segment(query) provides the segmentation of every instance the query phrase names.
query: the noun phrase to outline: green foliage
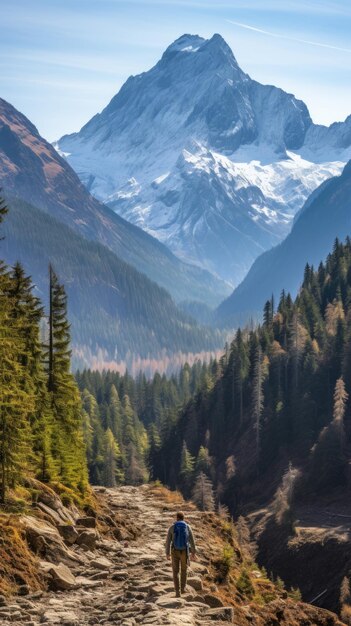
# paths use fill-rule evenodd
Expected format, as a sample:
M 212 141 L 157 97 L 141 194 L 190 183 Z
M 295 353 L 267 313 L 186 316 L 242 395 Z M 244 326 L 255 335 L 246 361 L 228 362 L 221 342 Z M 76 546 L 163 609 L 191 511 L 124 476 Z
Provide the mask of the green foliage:
M 231 545 L 226 545 L 223 550 L 221 557 L 215 561 L 215 566 L 217 570 L 217 582 L 222 583 L 226 582 L 228 578 L 234 562 L 234 551 Z
M 241 571 L 239 576 L 236 582 L 237 589 L 244 597 L 249 599 L 253 598 L 254 594 L 254 588 L 248 571 L 244 567 Z
M 87 484 L 85 449 L 82 433 L 82 411 L 78 388 L 70 372 L 69 326 L 67 321 L 65 293 L 56 276 L 52 282 L 52 296 L 50 310 L 50 339 L 47 351 L 41 343 L 41 327 L 44 320 L 44 311 L 39 299 L 33 295 L 33 283 L 19 263 L 10 269 L 0 262 L 0 501 L 4 503 L 8 488 L 15 489 L 27 474 L 32 474 L 44 481 L 56 480 L 84 494 Z M 4 204 L 0 201 L 0 222 L 5 212 Z M 47 364 L 46 357 L 47 353 L 52 356 Z
M 319 268 L 307 267 L 301 288 L 295 301 L 283 291 L 276 310 L 272 300 L 267 300 L 264 312 L 264 324 L 254 327 L 239 329 L 220 361 L 213 364 L 199 391 L 188 401 L 163 442 L 156 459 L 167 458 L 167 467 L 163 475 L 157 468 L 156 475 L 173 488 L 181 487 L 187 496 L 190 486 L 184 483 L 184 476 L 194 485 L 191 464 L 185 463 L 188 454 L 196 459 L 195 474 L 198 466 L 211 477 L 221 503 L 228 505 L 231 513 L 250 498 L 274 497 L 279 484 L 279 512 L 293 529 L 293 512 L 292 484 L 296 482 L 294 498 L 314 492 L 322 493 L 347 484 L 351 444 L 350 414 L 351 372 L 351 239 L 343 244 L 336 240 L 333 251 Z M 302 478 L 295 481 L 294 470 L 301 470 Z M 284 476 L 289 460 L 294 471 Z M 211 463 L 211 472 L 206 466 L 206 449 Z
M 6 238 L 2 244 L 4 258 L 11 264 L 19 258 L 33 277 L 45 299 L 43 304 L 47 305 L 47 267 L 49 260 L 58 271 L 61 279 L 66 285 L 69 303 L 69 316 L 72 326 L 72 342 L 75 347 L 73 357 L 75 365 L 82 367 L 94 359 L 97 367 L 107 367 L 112 360 L 125 361 L 128 365 L 139 358 L 151 361 L 156 358 L 161 362 L 175 353 L 195 353 L 217 349 L 223 341 L 223 333 L 207 327 L 201 327 L 192 318 L 177 307 L 167 291 L 125 262 L 104 246 L 83 237 L 46 213 L 18 199 L 12 199 L 9 217 L 6 221 Z M 160 260 L 160 268 L 167 261 L 162 253 Z M 145 263 L 157 264 L 146 255 Z M 165 271 L 163 266 L 160 272 L 164 279 Z M 136 256 L 140 260 L 141 249 Z M 154 248 L 149 254 L 156 254 Z
M 120 451 L 117 482 L 137 484 L 148 479 L 164 479 L 165 470 L 168 464 L 167 460 L 160 452 L 176 421 L 178 410 L 194 394 L 202 387 L 213 367 L 213 362 L 208 365 L 197 362 L 191 367 L 187 364 L 180 368 L 179 373 L 168 378 L 157 373 L 149 380 L 141 373 L 135 380 L 127 373 L 122 375 L 117 372 L 107 371 L 100 372 L 87 370 L 76 373 L 76 379 L 81 392 L 83 407 L 83 428 L 87 454 L 90 483 L 95 484 L 104 484 L 106 480 L 104 467 L 105 457 L 105 433 L 109 428 Z M 190 494 L 193 484 L 195 459 L 186 451 L 184 462 L 183 487 L 187 486 Z M 203 468 L 210 472 L 211 459 L 208 454 L 208 450 L 204 447 L 198 455 L 196 472 Z

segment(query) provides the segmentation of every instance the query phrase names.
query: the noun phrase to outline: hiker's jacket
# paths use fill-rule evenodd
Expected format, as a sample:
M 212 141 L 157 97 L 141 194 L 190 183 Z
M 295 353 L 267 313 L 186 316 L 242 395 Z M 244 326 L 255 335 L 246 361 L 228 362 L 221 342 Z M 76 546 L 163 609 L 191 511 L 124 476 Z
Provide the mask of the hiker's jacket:
M 168 530 L 165 548 L 166 550 L 166 554 L 167 558 L 170 555 L 171 547 L 173 547 L 174 529 L 174 523 Z M 191 553 L 194 554 L 196 553 L 196 547 L 194 537 L 192 531 L 192 530 L 189 524 L 187 524 L 188 532 L 189 545 Z

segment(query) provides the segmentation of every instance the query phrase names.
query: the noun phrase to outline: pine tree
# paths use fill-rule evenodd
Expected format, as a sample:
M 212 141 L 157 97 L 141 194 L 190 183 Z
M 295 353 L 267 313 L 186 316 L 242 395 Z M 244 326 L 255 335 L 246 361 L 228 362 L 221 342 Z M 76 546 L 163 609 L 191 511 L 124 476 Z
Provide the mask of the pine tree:
M 103 484 L 108 487 L 114 487 L 123 480 L 123 472 L 119 469 L 120 451 L 111 429 L 109 429 L 105 432 L 104 443 L 104 482 Z
M 70 327 L 67 317 L 67 298 L 64 288 L 60 283 L 51 265 L 49 271 L 49 299 L 50 303 L 49 318 L 48 370 L 48 390 L 54 417 L 53 430 L 53 455 L 60 480 L 66 485 L 84 490 L 87 484 L 87 470 L 85 456 L 85 448 L 83 434 L 83 415 L 81 401 L 78 388 L 70 370 Z
M 196 474 L 201 472 L 210 477 L 212 467 L 212 463 L 211 458 L 209 454 L 209 450 L 204 446 L 200 446 L 197 458 L 196 459 L 195 470 Z
M 46 377 L 43 365 L 44 356 L 40 336 L 40 326 L 43 314 L 43 308 L 38 298 L 33 295 L 33 285 L 31 279 L 25 273 L 21 264 L 16 263 L 10 275 L 8 294 L 10 301 L 12 314 L 17 326 L 22 348 L 18 358 L 25 371 L 22 383 L 23 389 L 34 396 L 34 410 L 29 416 L 31 426 L 33 434 L 33 450 L 37 465 L 37 476 L 44 481 L 54 478 L 54 469 L 51 452 L 52 417 L 46 385 Z
M 193 480 L 194 464 L 195 462 L 193 457 L 188 450 L 187 446 L 184 440 L 181 454 L 180 469 L 179 477 L 180 477 L 182 488 L 186 496 L 190 494 L 191 486 Z
M 24 344 L 20 329 L 20 322 L 13 314 L 12 306 L 8 294 L 11 279 L 3 264 L 0 268 L 0 502 L 4 504 L 6 497 L 6 491 L 9 486 L 14 487 L 17 481 L 21 479 L 29 461 L 31 437 L 29 417 L 34 409 L 34 395 L 23 383 L 27 378 L 25 368 L 20 358 L 24 350 Z
M 202 472 L 200 472 L 197 477 L 195 483 L 192 494 L 192 499 L 201 511 L 213 511 L 215 505 L 214 500 L 214 496 L 212 483 L 208 477 Z
M 121 442 L 122 438 L 122 409 L 121 404 L 116 386 L 112 383 L 110 390 L 109 406 L 110 412 L 111 428 L 116 441 Z

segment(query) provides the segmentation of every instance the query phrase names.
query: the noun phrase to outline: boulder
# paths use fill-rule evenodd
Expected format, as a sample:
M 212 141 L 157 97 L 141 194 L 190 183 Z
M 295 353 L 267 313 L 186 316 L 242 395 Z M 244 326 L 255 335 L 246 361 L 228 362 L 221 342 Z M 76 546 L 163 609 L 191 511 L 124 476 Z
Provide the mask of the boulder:
M 76 540 L 76 543 L 85 549 L 89 550 L 93 550 L 96 546 L 96 542 L 98 541 L 99 537 L 98 533 L 93 529 L 88 529 L 80 532 Z
M 65 543 L 69 545 L 73 545 L 76 541 L 79 535 L 79 534 L 74 525 L 70 524 L 62 524 L 61 522 L 58 526 L 58 530 L 62 538 L 64 539 Z
M 85 517 L 80 517 L 76 520 L 76 524 L 79 526 L 87 528 L 95 528 L 96 526 L 96 520 L 94 517 L 90 516 L 83 516 Z
M 113 565 L 111 561 L 105 557 L 102 557 L 104 556 L 94 559 L 90 562 L 91 567 L 101 570 L 110 570 Z
M 54 590 L 66 590 L 73 589 L 77 586 L 76 582 L 75 577 L 69 568 L 63 563 L 59 563 L 58 565 L 53 565 L 49 568 L 48 572 L 51 576 L 50 587 Z
M 192 587 L 194 590 L 198 591 L 202 591 L 203 587 L 201 578 L 197 577 L 188 577 L 187 582 L 188 586 Z
M 43 512 L 47 516 L 49 517 L 49 520 L 55 524 L 60 524 L 62 521 L 60 517 L 56 511 L 47 505 L 42 502 L 39 501 L 36 506 L 39 510 Z
M 205 594 L 203 597 L 204 603 L 205 601 L 207 605 L 212 608 L 223 607 L 223 603 L 217 596 L 209 594 Z
M 224 607 L 220 608 L 214 608 L 206 610 L 203 614 L 207 619 L 211 620 L 218 622 L 222 621 L 225 622 L 234 623 L 234 609 L 231 607 Z
M 34 517 L 25 515 L 20 518 L 20 524 L 24 527 L 28 544 L 35 553 L 54 563 L 58 563 L 62 561 L 77 562 L 82 562 L 82 559 L 67 547 L 57 529 L 50 523 Z

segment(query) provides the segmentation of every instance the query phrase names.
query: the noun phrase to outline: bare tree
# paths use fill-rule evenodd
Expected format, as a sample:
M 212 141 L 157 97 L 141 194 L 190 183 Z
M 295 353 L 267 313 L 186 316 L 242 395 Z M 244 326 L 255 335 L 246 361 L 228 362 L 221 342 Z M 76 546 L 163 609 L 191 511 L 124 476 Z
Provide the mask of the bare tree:
M 338 428 L 341 437 L 343 438 L 344 430 L 344 419 L 346 404 L 348 399 L 348 395 L 346 391 L 344 382 L 343 378 L 339 378 L 336 382 L 334 394 L 334 403 L 333 418 L 333 422 Z
M 293 506 L 296 484 L 297 481 L 301 474 L 300 470 L 293 467 L 290 462 L 288 469 L 283 476 L 281 485 L 278 489 L 275 496 L 273 504 L 276 520 L 279 524 L 286 523 L 292 525 L 293 519 Z

